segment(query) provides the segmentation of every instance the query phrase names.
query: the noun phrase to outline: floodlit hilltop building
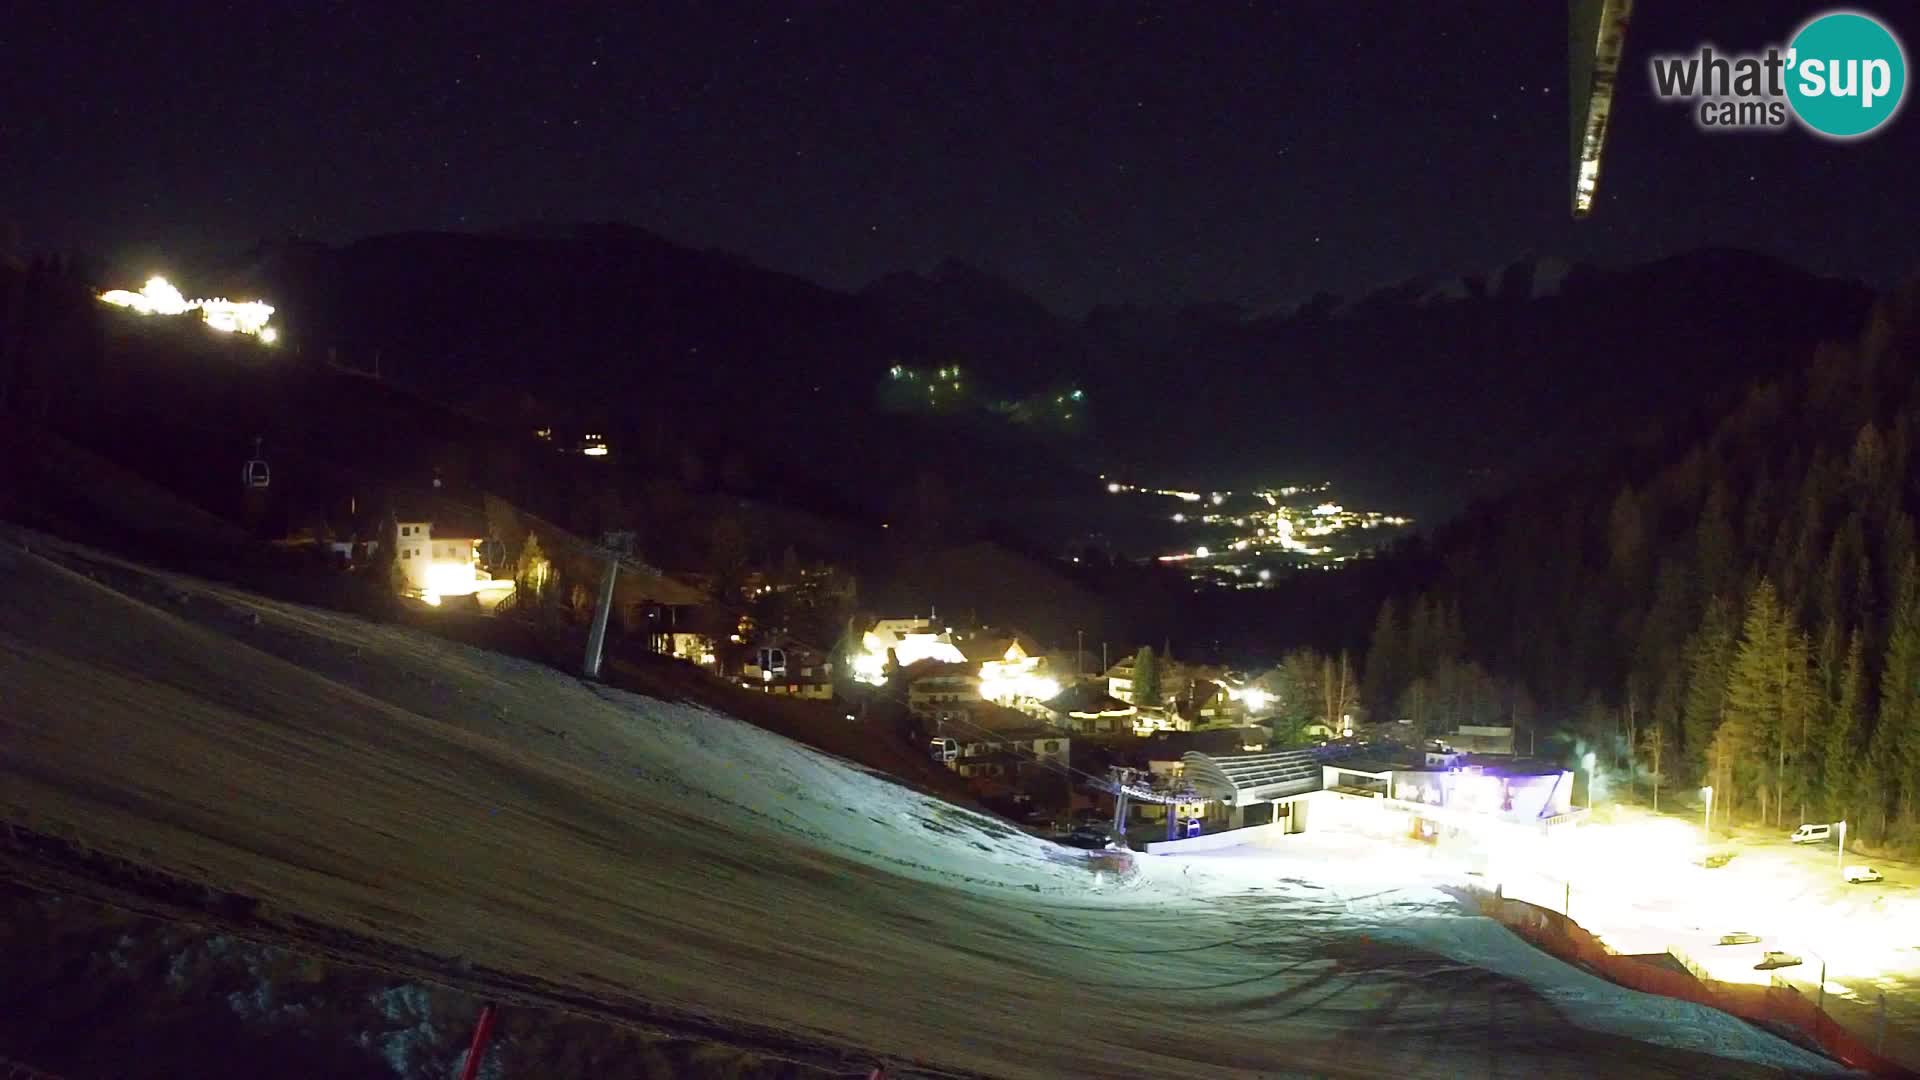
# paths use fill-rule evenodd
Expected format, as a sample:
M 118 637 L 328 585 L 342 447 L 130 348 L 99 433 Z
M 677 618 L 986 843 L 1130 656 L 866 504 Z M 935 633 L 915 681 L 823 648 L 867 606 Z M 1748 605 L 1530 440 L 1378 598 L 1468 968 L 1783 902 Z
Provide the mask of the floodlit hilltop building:
M 230 301 L 224 298 L 188 299 L 163 277 L 155 276 L 148 280 L 139 292 L 117 289 L 102 292 L 98 298 L 103 302 L 144 315 L 180 316 L 197 310 L 205 324 L 216 331 L 250 335 L 269 345 L 278 339 L 278 331 L 269 324 L 275 307 L 260 301 Z

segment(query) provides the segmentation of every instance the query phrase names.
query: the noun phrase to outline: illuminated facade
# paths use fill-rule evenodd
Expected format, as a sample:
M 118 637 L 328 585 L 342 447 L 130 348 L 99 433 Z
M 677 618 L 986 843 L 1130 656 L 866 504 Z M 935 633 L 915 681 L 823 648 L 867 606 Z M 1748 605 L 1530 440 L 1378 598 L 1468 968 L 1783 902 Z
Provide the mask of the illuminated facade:
M 1546 837 L 1555 827 L 1579 821 L 1587 812 L 1572 805 L 1573 773 L 1556 765 L 1444 752 L 1426 754 L 1424 762 L 1370 762 L 1352 759 L 1324 766 L 1324 787 L 1338 805 L 1330 808 L 1328 820 L 1358 831 L 1479 850 L 1488 855 L 1510 850 L 1529 837 Z
M 984 704 L 980 691 L 980 678 L 971 664 L 923 662 L 911 677 L 907 693 L 908 708 L 911 714 L 923 720 L 966 720 Z
M 1174 706 L 1139 707 L 1134 718 L 1133 731 L 1135 735 L 1143 737 L 1162 732 L 1184 732 L 1193 730 L 1193 723 Z
M 432 522 L 427 520 L 406 520 L 396 524 L 395 563 L 405 584 L 404 591 L 432 606 L 439 606 L 446 596 L 475 596 L 482 609 L 489 609 L 514 590 L 515 584 L 512 580 L 494 580 L 480 565 L 479 549 L 484 537 L 462 534 L 470 530 L 445 529 L 436 537 Z
M 1116 663 L 1105 673 L 1106 689 L 1110 696 L 1129 705 L 1137 705 L 1135 681 L 1134 656 L 1127 656 Z M 1184 694 L 1194 673 L 1188 666 L 1162 656 L 1157 659 L 1162 702 L 1174 702 Z
M 1055 725 L 1078 733 L 1093 734 L 1116 734 L 1131 731 L 1138 710 L 1132 705 L 1114 698 L 1105 692 L 1104 684 L 1099 682 L 1083 682 L 1064 690 L 1060 695 L 1035 707 L 1032 711 Z
M 1051 673 L 1050 665 L 1046 656 L 1033 654 L 1018 636 L 988 638 L 963 648 L 971 659 L 979 660 L 980 694 L 985 699 L 1005 706 L 1022 707 L 1050 700 L 1061 692 L 1061 683 Z
M 717 666 L 716 644 L 711 636 L 699 633 L 672 631 L 663 635 L 662 645 L 667 655 L 711 668 Z
M 476 590 L 482 578 L 478 566 L 477 547 L 480 537 L 434 536 L 430 521 L 401 521 L 397 525 L 396 561 L 409 590 L 431 604 L 437 604 L 441 596 L 470 594 Z
M 967 658 L 953 641 L 951 633 L 923 618 L 879 619 L 861 635 L 859 648 L 851 653 L 849 661 L 854 679 L 873 685 L 884 685 L 891 673 L 926 659 L 947 664 L 965 663 Z

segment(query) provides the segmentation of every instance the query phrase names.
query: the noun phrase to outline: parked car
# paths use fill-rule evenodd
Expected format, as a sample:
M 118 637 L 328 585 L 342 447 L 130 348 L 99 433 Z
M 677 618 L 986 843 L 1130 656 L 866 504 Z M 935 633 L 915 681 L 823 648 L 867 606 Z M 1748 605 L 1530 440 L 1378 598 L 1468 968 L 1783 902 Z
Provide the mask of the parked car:
M 1801 957 L 1782 951 L 1767 951 L 1764 955 L 1762 961 L 1753 966 L 1755 970 L 1772 970 L 1786 967 L 1797 966 L 1803 963 Z
M 1832 826 L 1828 824 L 1803 824 L 1790 835 L 1789 840 L 1797 844 L 1824 842 L 1832 837 Z
M 1747 932 L 1732 932 L 1722 935 L 1719 939 L 1718 944 L 1724 946 L 1740 945 L 1756 943 L 1761 940 L 1758 935 Z
M 1102 825 L 1083 824 L 1073 828 L 1062 842 L 1068 846 L 1090 850 L 1101 850 L 1115 845 L 1116 841 L 1111 829 Z
M 1853 865 L 1844 867 L 1843 875 L 1846 882 L 1851 883 L 1870 883 L 1884 881 L 1883 876 L 1875 869 L 1869 866 Z

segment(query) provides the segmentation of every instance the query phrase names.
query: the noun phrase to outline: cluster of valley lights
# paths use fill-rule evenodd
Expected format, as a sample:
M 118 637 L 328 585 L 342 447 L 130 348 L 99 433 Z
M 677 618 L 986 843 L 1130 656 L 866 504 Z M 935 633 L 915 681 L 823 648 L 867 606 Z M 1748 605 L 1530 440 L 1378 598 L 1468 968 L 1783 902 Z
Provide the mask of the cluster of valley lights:
M 120 289 L 109 290 L 98 295 L 101 301 L 145 315 L 179 316 L 198 311 L 207 326 L 219 332 L 244 334 L 258 338 L 262 343 L 271 344 L 278 339 L 278 330 L 268 324 L 275 308 L 259 301 L 230 301 L 224 298 L 188 299 L 163 277 L 153 276 L 138 293 Z
M 1304 515 L 1280 504 L 1280 500 L 1327 491 L 1326 483 L 1309 487 L 1294 486 L 1254 490 L 1251 495 L 1266 505 L 1250 513 L 1174 512 L 1170 520 L 1177 524 L 1231 525 L 1240 529 L 1252 528 L 1252 535 L 1241 534 L 1219 550 L 1200 545 L 1192 551 L 1159 556 L 1158 561 L 1168 563 L 1210 560 L 1231 553 L 1263 555 L 1269 547 L 1300 555 L 1325 556 L 1332 554 L 1331 547 L 1310 543 L 1306 538 L 1322 538 L 1353 528 L 1403 527 L 1413 524 L 1409 518 L 1372 512 L 1352 511 L 1335 502 L 1321 502 Z M 1176 499 L 1185 503 L 1221 508 L 1236 494 L 1231 491 L 1200 492 L 1148 487 L 1110 481 L 1105 485 L 1109 494 L 1142 494 Z M 1262 569 L 1255 574 L 1263 583 L 1272 580 L 1272 570 Z M 1244 571 L 1239 566 L 1223 566 L 1218 568 L 1238 576 Z M 1331 559 L 1337 563 L 1352 557 L 1344 555 Z

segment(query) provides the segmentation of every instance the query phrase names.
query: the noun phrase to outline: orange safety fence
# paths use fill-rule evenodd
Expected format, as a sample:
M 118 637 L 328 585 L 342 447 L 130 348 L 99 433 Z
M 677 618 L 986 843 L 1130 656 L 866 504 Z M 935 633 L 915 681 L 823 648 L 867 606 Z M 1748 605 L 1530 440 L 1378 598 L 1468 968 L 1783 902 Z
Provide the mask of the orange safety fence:
M 1793 987 L 1731 984 L 1653 964 L 1609 950 L 1599 939 L 1564 915 L 1526 902 L 1475 891 L 1483 913 L 1499 921 L 1535 946 L 1567 962 L 1582 966 L 1603 978 L 1633 990 L 1694 1002 L 1752 1022 L 1797 1030 L 1829 1056 L 1850 1067 L 1883 1077 L 1910 1078 L 1920 1075 L 1880 1053 Z M 1691 970 L 1695 969 L 1683 958 L 1679 958 Z

